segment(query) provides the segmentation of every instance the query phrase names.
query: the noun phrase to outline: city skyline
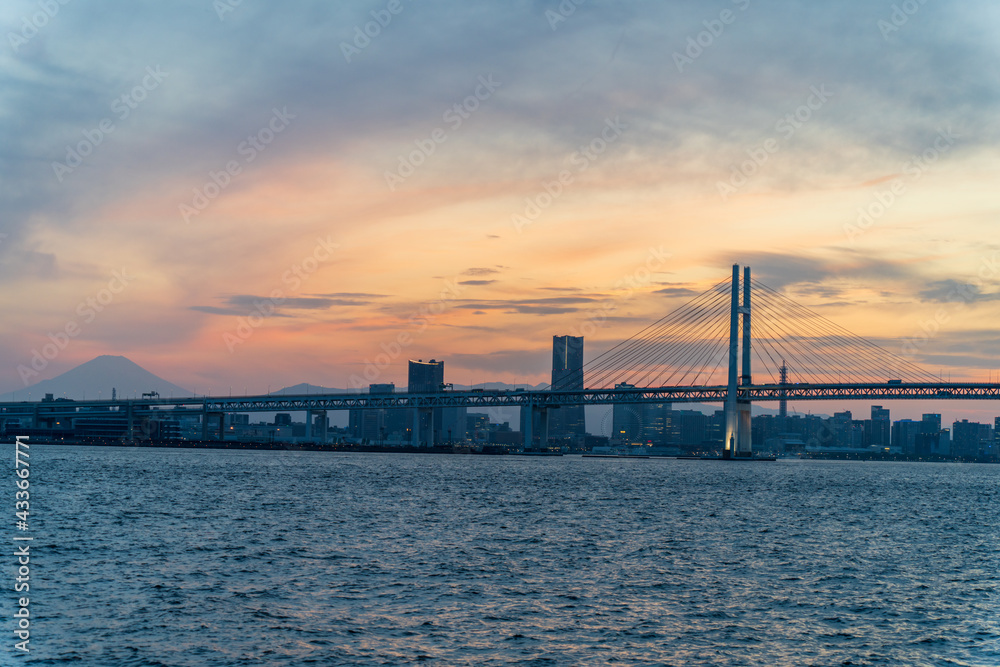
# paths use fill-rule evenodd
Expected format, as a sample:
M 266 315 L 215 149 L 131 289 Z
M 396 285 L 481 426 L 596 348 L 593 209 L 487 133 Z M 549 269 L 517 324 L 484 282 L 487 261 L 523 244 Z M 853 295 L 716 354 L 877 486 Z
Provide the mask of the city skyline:
M 9 48 L 5 50 L 4 219 L 0 242 L 7 317 L 0 327 L 0 389 L 20 390 L 102 354 L 123 354 L 176 383 L 196 388 L 248 387 L 252 394 L 300 382 L 352 388 L 351 378 L 403 385 L 409 359 L 446 358 L 452 383 L 545 383 L 552 336 L 586 336 L 589 354 L 598 354 L 722 278 L 732 260 L 752 266 L 762 281 L 896 352 L 911 341 L 916 362 L 956 379 L 996 379 L 1000 244 L 988 242 L 997 216 L 998 98 L 997 43 L 990 30 L 1000 9 L 988 2 L 923 4 L 911 15 L 859 2 L 819 7 L 768 7 L 743 0 L 709 8 L 692 2 L 666 5 L 549 4 L 400 6 L 400 13 L 386 14 L 385 3 L 215 9 L 196 3 L 134 8 L 129 16 L 91 16 L 69 3 L 32 32 L 33 3 L 12 3 L 0 10 Z M 56 349 L 32 368 L 33 351 Z M 914 413 L 952 409 L 914 403 Z M 254 35 L 263 25 L 273 30 L 263 42 Z
M 149 400 L 135 405 L 125 390 L 116 401 L 114 388 L 103 406 L 119 406 L 110 414 L 93 403 L 62 402 L 49 393 L 36 406 L 51 416 L 42 416 L 24 403 L 6 404 L 4 429 L 10 435 L 48 439 L 118 439 L 132 433 L 140 441 L 164 442 L 215 438 L 237 441 L 237 447 L 276 441 L 316 445 L 342 443 L 345 436 L 356 438 L 359 445 L 427 447 L 436 444 L 498 448 L 493 454 L 521 445 L 512 434 L 524 435 L 524 423 L 517 423 L 517 412 L 495 407 L 466 416 L 466 408 L 386 408 L 385 398 L 396 394 L 394 384 L 372 384 L 367 392 L 378 396 L 375 409 L 358 409 L 356 400 L 341 409 L 310 409 L 304 421 L 295 420 L 293 404 L 278 402 L 272 407 L 273 421 L 260 421 L 260 396 L 241 408 L 238 396 L 234 405 L 201 412 L 198 399 L 190 400 L 159 396 L 155 391 L 142 396 L 175 408 L 140 415 L 135 424 L 121 409 L 123 402 L 129 402 L 128 411 L 148 409 Z M 837 452 L 899 455 L 925 460 L 977 459 L 994 461 L 1000 444 L 1000 416 L 986 424 L 964 419 L 955 421 L 946 429 L 940 413 L 922 413 L 919 421 L 909 418 L 892 419 L 890 409 L 871 404 L 870 419 L 847 410 L 829 416 L 807 415 L 760 414 L 751 420 L 757 451 L 790 454 L 824 450 L 837 457 Z M 648 445 L 660 454 L 709 453 L 721 446 L 726 421 L 724 410 L 688 402 L 632 404 L 626 400 L 605 408 L 605 414 L 574 434 L 545 428 L 543 419 L 534 427 L 548 433 L 550 446 L 565 447 L 576 453 L 594 448 Z M 409 385 L 420 394 L 453 388 L 444 382 L 443 361 L 411 361 Z M 164 382 L 119 356 L 114 362 L 134 372 L 144 373 L 144 381 Z M 557 337 L 554 341 L 553 371 L 557 373 L 566 365 Z M 468 397 L 513 396 L 508 390 L 483 394 L 482 388 L 465 392 Z M 620 382 L 614 389 L 628 391 L 635 387 Z M 348 417 L 349 422 L 338 426 L 336 416 Z M 311 394 L 314 399 L 324 399 L 322 391 Z M 563 413 L 566 404 L 549 415 Z M 419 428 L 416 438 L 410 426 Z
M 58 386 L 38 385 L 56 398 L 112 400 L 117 386 L 119 400 L 137 399 L 147 389 L 159 389 L 161 398 L 204 397 L 206 393 L 179 387 L 150 373 L 124 357 L 105 357 L 87 363 L 67 375 L 72 378 L 68 391 Z M 929 412 L 937 411 L 945 424 L 963 420 L 992 422 L 996 419 L 987 401 L 915 399 L 899 400 L 881 397 L 884 408 L 867 399 L 843 400 L 790 400 L 789 417 L 833 419 L 846 412 L 878 413 L 886 422 L 885 430 L 887 435 L 889 421 L 918 420 Z M 619 413 L 652 414 L 666 406 L 649 403 L 639 406 L 586 405 L 585 432 L 596 435 L 614 435 L 614 421 Z M 331 419 L 364 430 L 366 438 L 373 439 L 384 425 L 388 432 L 410 429 L 413 415 L 387 423 L 384 410 L 351 410 L 349 419 L 346 409 L 341 413 L 331 412 Z M 374 383 L 360 388 L 335 388 L 301 384 L 290 387 L 269 387 L 268 395 L 340 393 L 397 393 L 395 383 Z M 444 384 L 444 360 L 409 360 L 410 380 L 422 393 Z M 515 408 L 494 407 L 479 413 L 471 406 L 469 414 L 487 415 L 492 423 L 508 422 L 519 429 L 519 411 Z M 709 417 L 724 405 L 703 401 L 698 403 L 679 402 L 673 407 L 677 410 L 696 410 Z M 754 416 L 780 416 L 780 401 L 760 401 L 753 404 Z M 448 383 L 446 391 L 479 391 L 487 385 L 509 390 L 516 387 L 500 382 L 491 382 L 478 386 L 464 386 L 460 383 Z M 31 392 L 30 387 L 7 397 L 11 401 L 37 401 L 45 398 L 40 391 Z M 231 386 L 225 391 L 207 390 L 207 396 L 218 397 L 248 395 L 247 389 L 233 391 Z M 555 410 L 550 418 L 550 433 L 556 438 L 558 423 Z M 525 389 L 546 390 L 546 382 Z M 650 424 L 659 423 L 659 416 L 648 420 Z M 401 385 L 398 391 L 409 391 L 409 385 Z M 427 415 L 421 422 L 427 428 Z M 458 416 L 451 416 L 447 421 L 454 421 Z M 559 349 L 554 340 L 553 352 Z M 553 357 L 553 372 L 557 362 Z

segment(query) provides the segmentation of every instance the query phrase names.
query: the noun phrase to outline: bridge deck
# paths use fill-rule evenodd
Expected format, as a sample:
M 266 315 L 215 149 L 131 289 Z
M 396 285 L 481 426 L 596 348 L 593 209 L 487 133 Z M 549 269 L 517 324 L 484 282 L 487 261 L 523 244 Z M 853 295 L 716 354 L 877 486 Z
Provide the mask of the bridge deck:
M 592 389 L 572 391 L 498 390 L 452 391 L 430 393 L 356 394 L 347 393 L 280 396 L 152 398 L 117 400 L 14 402 L 0 402 L 0 417 L 36 413 L 48 416 L 70 416 L 96 412 L 144 413 L 152 410 L 179 407 L 205 412 L 280 412 L 394 408 L 491 407 L 554 407 L 568 405 L 589 405 L 698 402 L 723 403 L 726 397 L 727 386 L 695 386 L 616 389 Z M 739 395 L 753 402 L 788 400 L 854 400 L 945 399 L 1000 400 L 1000 383 L 933 383 L 801 384 L 768 384 L 739 387 Z

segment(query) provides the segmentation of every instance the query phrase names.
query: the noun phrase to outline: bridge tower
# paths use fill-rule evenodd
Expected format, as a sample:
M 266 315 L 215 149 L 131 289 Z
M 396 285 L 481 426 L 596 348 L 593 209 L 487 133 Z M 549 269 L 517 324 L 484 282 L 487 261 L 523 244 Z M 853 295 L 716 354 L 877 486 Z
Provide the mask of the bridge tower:
M 739 265 L 734 263 L 732 277 L 729 361 L 728 383 L 725 407 L 726 428 L 723 452 L 723 458 L 740 457 L 752 456 L 750 400 L 741 396 L 740 388 L 751 385 L 751 291 L 750 268 L 744 266 L 742 306 L 740 302 L 740 280 Z M 742 316 L 743 341 L 742 348 L 742 361 L 740 353 L 740 316 Z
M 743 325 L 741 386 L 748 388 L 751 384 L 751 290 L 750 267 L 744 267 L 743 284 L 743 304 L 740 310 Z M 739 424 L 736 441 L 737 445 L 736 455 L 743 457 L 752 457 L 751 426 L 751 406 L 748 390 L 737 398 L 739 417 Z
M 780 391 L 779 414 L 781 429 L 784 430 L 787 417 L 787 390 L 783 389 Z M 780 368 L 780 384 L 783 386 L 787 385 L 788 377 L 788 370 L 784 359 L 782 359 L 782 365 Z

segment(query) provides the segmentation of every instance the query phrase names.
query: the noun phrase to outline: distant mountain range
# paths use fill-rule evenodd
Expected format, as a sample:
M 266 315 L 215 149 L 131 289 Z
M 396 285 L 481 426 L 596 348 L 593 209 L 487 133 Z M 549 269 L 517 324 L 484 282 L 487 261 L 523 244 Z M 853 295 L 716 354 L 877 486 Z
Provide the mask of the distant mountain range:
M 49 393 L 55 398 L 66 398 L 78 400 L 91 399 L 110 399 L 114 389 L 118 398 L 140 397 L 142 393 L 156 391 L 163 397 L 176 397 L 191 396 L 192 392 L 155 375 L 123 356 L 102 355 L 55 377 L 12 392 L 15 400 L 39 400 Z

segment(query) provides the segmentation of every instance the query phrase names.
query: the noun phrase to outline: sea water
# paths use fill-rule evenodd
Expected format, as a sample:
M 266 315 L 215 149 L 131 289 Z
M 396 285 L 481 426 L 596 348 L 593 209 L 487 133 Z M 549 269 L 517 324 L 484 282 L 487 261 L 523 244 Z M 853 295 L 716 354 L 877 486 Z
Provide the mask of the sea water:
M 999 665 L 1000 657 L 1000 465 L 804 461 L 730 462 L 659 459 L 392 454 L 31 446 L 30 529 L 15 529 L 13 445 L 3 445 L 10 461 L 0 499 L 10 509 L 5 524 L 6 620 L 0 664 L 112 666 L 349 665 Z M 30 652 L 15 649 L 17 557 L 16 536 L 30 536 Z

